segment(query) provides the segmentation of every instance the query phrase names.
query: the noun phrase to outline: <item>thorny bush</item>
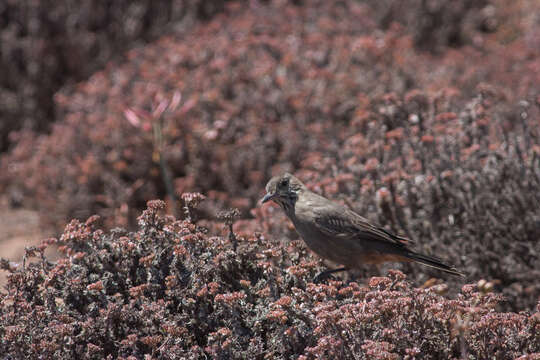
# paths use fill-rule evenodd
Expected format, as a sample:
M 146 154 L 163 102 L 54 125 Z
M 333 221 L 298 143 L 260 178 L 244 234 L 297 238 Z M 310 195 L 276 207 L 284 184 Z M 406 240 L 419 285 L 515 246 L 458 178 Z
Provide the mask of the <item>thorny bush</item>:
M 107 359 L 197 359 L 204 357 L 219 359 L 243 358 L 247 359 L 280 358 L 318 359 L 327 358 L 398 359 L 429 358 L 515 358 L 529 354 L 532 359 L 540 352 L 540 302 L 532 312 L 502 313 L 495 310 L 501 297 L 480 284 L 465 285 L 453 300 L 441 295 L 441 284 L 424 288 L 413 288 L 402 272 L 392 270 L 387 277 L 372 277 L 365 286 L 354 282 L 330 281 L 326 284 L 315 284 L 310 281 L 321 266 L 306 254 L 302 242 L 275 242 L 258 233 L 236 233 L 239 243 L 236 252 L 229 238 L 214 235 L 196 223 L 161 215 L 166 203 L 160 201 L 149 201 L 148 207 L 138 219 L 138 231 L 131 232 L 118 228 L 106 232 L 97 228 L 98 216 L 93 216 L 84 223 L 72 221 L 59 239 L 49 239 L 40 246 L 27 250 L 27 257 L 38 257 L 37 261 L 17 266 L 6 261 L 1 262 L 2 268 L 9 271 L 7 291 L 0 296 L 0 351 L 4 358 Z M 58 244 L 65 257 L 53 263 L 43 256 L 44 249 L 52 244 Z

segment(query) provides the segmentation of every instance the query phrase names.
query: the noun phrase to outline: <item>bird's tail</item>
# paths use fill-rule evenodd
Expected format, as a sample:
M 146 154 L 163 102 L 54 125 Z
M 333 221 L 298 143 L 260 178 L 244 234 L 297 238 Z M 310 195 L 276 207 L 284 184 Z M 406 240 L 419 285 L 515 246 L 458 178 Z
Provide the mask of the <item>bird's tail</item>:
M 425 255 L 413 252 L 408 252 L 407 257 L 417 262 L 427 266 L 432 267 L 445 272 L 455 275 L 463 277 L 466 276 L 453 267 L 445 264 L 438 258 Z

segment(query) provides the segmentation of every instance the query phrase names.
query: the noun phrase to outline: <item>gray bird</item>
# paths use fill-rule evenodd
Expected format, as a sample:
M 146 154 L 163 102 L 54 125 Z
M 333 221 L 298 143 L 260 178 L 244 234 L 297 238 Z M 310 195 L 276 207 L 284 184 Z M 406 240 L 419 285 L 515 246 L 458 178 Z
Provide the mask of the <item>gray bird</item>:
M 274 177 L 266 185 L 267 194 L 261 199 L 262 203 L 272 200 L 280 206 L 294 225 L 296 230 L 303 239 L 309 248 L 321 257 L 343 265 L 345 267 L 324 271 L 317 275 L 313 281 L 319 281 L 333 273 L 359 267 L 362 263 L 375 264 L 386 262 L 409 262 L 414 261 L 454 275 L 464 276 L 454 268 L 443 263 L 440 259 L 415 252 L 407 247 L 413 242 L 408 239 L 393 234 L 378 226 L 371 224 L 364 218 L 346 207 L 331 201 L 311 191 L 298 179 L 288 173 Z

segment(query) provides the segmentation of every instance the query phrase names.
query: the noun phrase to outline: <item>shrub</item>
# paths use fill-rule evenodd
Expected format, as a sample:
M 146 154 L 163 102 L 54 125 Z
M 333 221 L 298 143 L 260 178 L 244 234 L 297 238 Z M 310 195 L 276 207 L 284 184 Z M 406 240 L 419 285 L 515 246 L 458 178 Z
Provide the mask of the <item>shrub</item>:
M 540 71 L 535 22 L 506 21 L 496 33 L 483 36 L 482 43 L 446 51 L 439 58 L 416 50 L 413 36 L 396 23 L 382 33 L 372 15 L 377 12 L 363 3 L 315 1 L 299 6 L 280 1 L 246 7 L 231 3 L 225 13 L 181 36 L 166 36 L 150 45 L 129 51 L 126 64 L 97 73 L 73 93 L 67 90 L 56 95 L 59 115 L 63 120 L 56 123 L 49 137 L 23 132 L 18 134 L 18 146 L 1 160 L 0 185 L 14 198 L 42 210 L 44 222 L 60 227 L 73 216 L 81 220 L 95 213 L 102 215 L 107 226 L 119 225 L 134 228 L 133 220 L 148 198 L 168 198 L 169 213 L 175 213 L 175 195 L 187 191 L 202 191 L 209 197 L 198 214 L 209 219 L 225 207 L 237 207 L 245 220 L 256 216 L 268 235 L 277 238 L 295 238 L 281 215 L 266 220 L 255 207 L 268 177 L 286 170 L 295 172 L 317 191 L 348 204 L 370 219 L 416 240 L 423 251 L 436 253 L 466 271 L 476 281 L 484 277 L 500 286 L 508 297 L 507 310 L 532 309 L 538 299 L 537 270 L 534 265 L 539 253 L 537 203 L 539 88 Z M 428 280 L 424 274 L 436 275 L 428 269 L 406 266 L 417 286 Z M 508 26 L 518 34 L 512 41 L 499 39 Z M 457 291 L 457 284 L 451 281 L 451 292 Z M 510 5 L 497 7 L 503 13 Z
M 171 22 L 175 22 L 176 28 L 187 27 L 196 19 L 207 19 L 223 9 L 225 1 L 151 1 L 145 0 L 104 2 L 63 0 L 50 2 L 34 1 L 26 2 L 4 1 L 0 9 L 0 34 L 2 41 L 2 56 L 0 60 L 0 111 L 2 118 L 0 125 L 0 151 L 5 151 L 10 143 L 8 136 L 11 131 L 23 128 L 44 132 L 48 130 L 51 122 L 55 119 L 54 94 L 62 86 L 71 85 L 86 78 L 137 42 L 146 41 L 162 34 L 164 30 L 171 31 Z
M 540 163 L 538 143 L 540 138 L 540 129 L 526 118 L 533 113 L 532 119 L 538 119 L 538 108 L 522 108 L 514 110 L 522 116 L 520 128 L 503 133 L 517 123 L 513 115 L 495 106 L 496 100 L 482 95 L 465 106 L 466 110 L 459 115 L 444 111 L 434 116 L 425 115 L 419 107 L 423 102 L 426 112 L 436 104 L 421 93 L 414 92 L 402 99 L 391 97 L 384 103 L 373 104 L 380 114 L 372 123 L 388 123 L 387 130 L 380 135 L 374 135 L 379 129 L 369 126 L 349 137 L 338 153 L 314 154 L 303 163 L 299 175 L 316 191 L 344 203 L 371 220 L 416 241 L 420 250 L 446 259 L 465 272 L 470 279 L 490 278 L 507 297 L 505 308 L 515 310 L 535 307 L 540 290 L 537 280 L 540 274 L 536 264 L 540 255 L 540 244 L 537 240 L 540 235 L 540 219 L 536 204 L 540 201 L 537 189 L 540 184 Z M 406 265 L 407 272 L 419 285 L 433 276 L 441 276 L 437 271 L 414 265 Z M 276 236 L 288 236 L 279 225 L 269 229 Z M 449 279 L 449 283 L 456 286 L 460 279 Z
M 215 236 L 193 222 L 160 215 L 166 205 L 160 201 L 152 201 L 138 219 L 139 227 L 136 233 L 117 228 L 107 233 L 97 228 L 98 217 L 93 216 L 84 223 L 73 220 L 59 239 L 50 239 L 41 246 L 27 250 L 27 257 L 37 256 L 39 261 L 15 267 L 5 260 L 1 267 L 10 272 L 7 292 L 0 297 L 0 350 L 5 357 L 16 358 L 52 357 L 60 359 L 83 358 L 201 358 L 230 358 L 299 357 L 303 359 L 337 357 L 388 358 L 411 358 L 419 355 L 430 358 L 511 358 L 539 352 L 540 306 L 532 313 L 498 313 L 494 309 L 501 296 L 486 290 L 486 286 L 466 285 L 454 300 L 440 295 L 440 286 L 425 289 L 413 288 L 400 271 L 391 271 L 388 277 L 373 277 L 365 287 L 353 282 L 330 281 L 326 284 L 312 284 L 311 279 L 319 267 L 300 242 L 278 243 L 256 233 L 238 234 L 239 244 L 236 252 L 227 237 Z M 53 264 L 43 256 L 43 249 L 52 244 L 58 244 L 65 257 Z
M 351 125 L 368 124 L 373 117 L 384 117 L 384 124 L 391 129 L 403 121 L 402 114 L 382 114 L 365 104 L 392 92 L 401 98 L 412 89 L 422 89 L 429 98 L 439 97 L 438 89 L 451 87 L 461 89 L 449 99 L 443 96 L 441 101 L 451 101 L 446 110 L 460 114 L 466 102 L 476 97 L 478 83 L 497 84 L 504 97 L 497 100 L 507 104 L 523 98 L 534 104 L 537 85 L 533 80 L 539 73 L 534 49 L 522 38 L 513 42 L 511 52 L 487 41 L 484 50 L 490 59 L 473 60 L 480 56 L 472 47 L 449 53 L 442 60 L 414 52 L 409 34 L 395 26 L 382 34 L 377 33 L 370 8 L 356 2 L 332 3 L 320 1 L 300 6 L 277 3 L 246 9 L 233 2 L 227 12 L 179 37 L 165 37 L 150 45 L 129 52 L 127 64 L 99 72 L 73 92 L 68 89 L 56 95 L 59 119 L 49 136 L 21 133 L 12 137 L 19 144 L 1 163 L 0 182 L 14 201 L 43 209 L 44 219 L 60 228 L 71 217 L 83 219 L 97 212 L 115 224 L 127 224 L 150 197 L 166 198 L 166 182 L 162 175 L 164 162 L 178 193 L 187 190 L 203 191 L 220 203 L 236 199 L 232 205 L 246 211 L 254 205 L 264 181 L 278 169 L 297 169 L 310 152 L 331 153 L 342 147 L 348 136 L 366 128 Z M 182 95 L 179 104 L 156 117 L 148 113 L 174 98 L 174 93 Z M 136 127 L 126 119 L 125 110 L 130 110 L 146 124 Z M 159 140 L 152 135 L 154 123 L 161 123 Z M 518 90 L 509 94 L 505 86 Z M 373 137 L 383 134 L 373 130 Z M 520 76 L 527 70 L 530 76 Z

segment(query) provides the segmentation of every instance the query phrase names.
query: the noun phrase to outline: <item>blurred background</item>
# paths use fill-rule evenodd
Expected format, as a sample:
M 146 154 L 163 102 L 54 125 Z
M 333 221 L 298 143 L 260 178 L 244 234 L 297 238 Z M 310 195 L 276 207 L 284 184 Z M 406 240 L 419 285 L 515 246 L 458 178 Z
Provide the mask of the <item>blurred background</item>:
M 57 236 L 71 219 L 82 219 L 98 213 L 104 226 L 133 228 L 148 199 L 166 199 L 171 214 L 182 217 L 180 193 L 198 191 L 208 196 L 198 217 L 211 222 L 219 210 L 239 208 L 238 232 L 262 231 L 279 241 L 298 238 L 278 209 L 256 205 L 270 176 L 286 171 L 294 172 L 313 190 L 345 204 L 388 229 L 417 240 L 418 250 L 439 255 L 467 273 L 470 280 L 488 279 L 507 297 L 506 308 L 513 310 L 532 309 L 540 296 L 540 194 L 540 2 L 533 0 L 480 0 L 208 1 L 200 0 L 70 1 L 5 1 L 0 7 L 0 256 L 18 261 L 25 247 L 49 236 Z M 420 285 L 439 274 L 434 270 L 399 264 Z

